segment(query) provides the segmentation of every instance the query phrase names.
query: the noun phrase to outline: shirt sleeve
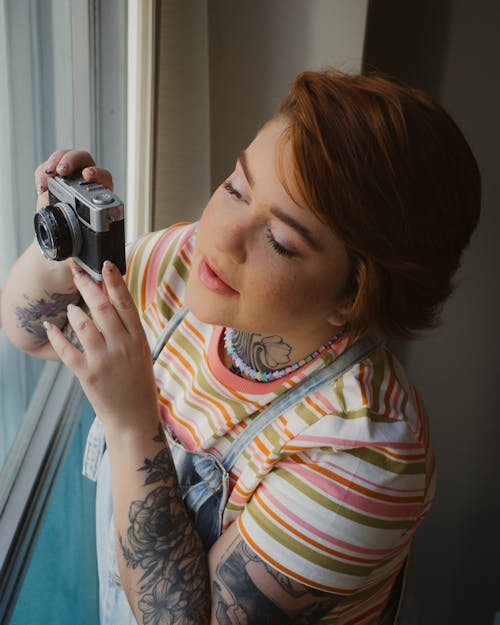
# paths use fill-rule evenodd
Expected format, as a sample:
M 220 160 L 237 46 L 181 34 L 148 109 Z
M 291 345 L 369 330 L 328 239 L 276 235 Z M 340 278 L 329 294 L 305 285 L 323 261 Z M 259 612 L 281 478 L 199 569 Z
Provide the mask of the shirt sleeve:
M 127 248 L 127 262 L 126 283 L 139 310 L 142 314 L 154 303 L 162 309 L 162 314 L 168 319 L 181 305 L 191 261 L 192 245 L 196 224 L 183 224 L 174 225 L 164 230 L 143 235 Z
M 271 471 L 261 482 L 238 519 L 239 531 L 249 546 L 269 564 L 283 573 L 309 586 L 325 591 L 348 595 L 394 578 L 405 560 L 414 531 L 428 511 L 433 495 L 433 456 L 423 427 L 415 428 L 415 414 L 410 420 L 401 412 L 387 416 L 384 402 L 379 406 L 367 405 L 368 394 L 359 386 L 359 370 L 342 380 L 342 398 L 337 387 L 330 390 L 329 396 L 313 397 L 309 404 L 335 406 L 339 410 L 323 416 L 301 432 L 289 445 L 290 453 L 284 454 Z M 400 404 L 408 411 L 409 401 Z M 372 397 L 384 397 L 372 392 Z

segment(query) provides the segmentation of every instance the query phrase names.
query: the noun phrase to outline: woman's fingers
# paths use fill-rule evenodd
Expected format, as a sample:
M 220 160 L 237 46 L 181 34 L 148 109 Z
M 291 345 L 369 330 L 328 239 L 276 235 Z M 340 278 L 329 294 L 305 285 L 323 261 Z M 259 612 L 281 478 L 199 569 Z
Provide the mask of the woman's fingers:
M 76 375 L 80 372 L 86 363 L 86 357 L 80 350 L 69 342 L 58 327 L 46 321 L 45 320 L 44 325 L 48 339 L 57 355 L 62 362 Z
M 87 180 L 92 180 L 97 182 L 103 186 L 108 189 L 113 190 L 113 181 L 112 174 L 106 169 L 95 166 L 91 166 L 83 169 L 82 173 L 83 177 Z
M 102 274 L 109 299 L 121 320 L 123 325 L 131 335 L 137 338 L 143 336 L 144 332 L 135 303 L 118 268 L 111 261 L 106 261 L 103 267 Z
M 143 331 L 134 302 L 117 267 L 106 260 L 102 269 L 102 274 L 105 288 L 100 287 L 82 270 L 74 268 L 74 281 L 85 302 L 89 308 L 92 318 L 103 334 L 105 339 L 108 344 L 123 342 L 123 333 L 126 332 L 134 338 L 142 336 Z
M 71 175 L 84 169 L 95 165 L 95 162 L 91 154 L 85 151 L 71 150 L 58 150 L 52 153 L 49 158 L 38 166 L 35 171 L 35 185 L 38 196 L 47 190 L 47 177 L 52 177 L 56 175 L 66 176 Z

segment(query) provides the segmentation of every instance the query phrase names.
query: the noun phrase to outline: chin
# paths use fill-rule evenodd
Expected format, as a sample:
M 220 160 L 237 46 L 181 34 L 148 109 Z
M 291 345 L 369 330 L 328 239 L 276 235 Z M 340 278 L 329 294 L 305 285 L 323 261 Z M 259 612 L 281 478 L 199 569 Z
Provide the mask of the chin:
M 203 288 L 198 285 L 193 285 L 188 282 L 185 294 L 185 302 L 190 312 L 200 321 L 207 324 L 215 326 L 227 326 L 229 321 L 227 312 L 225 315 L 221 306 L 214 306 L 210 296 Z

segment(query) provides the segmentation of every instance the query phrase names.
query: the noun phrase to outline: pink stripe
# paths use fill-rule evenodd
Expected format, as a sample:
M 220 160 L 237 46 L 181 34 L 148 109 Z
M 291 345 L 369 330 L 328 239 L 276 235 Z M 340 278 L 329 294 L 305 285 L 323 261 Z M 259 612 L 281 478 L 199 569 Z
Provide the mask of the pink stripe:
M 329 400 L 326 396 L 319 392 L 315 392 L 313 395 L 314 399 L 319 403 L 321 403 L 329 414 L 339 414 L 339 407 L 335 407 Z
M 147 277 L 146 288 L 146 301 L 150 302 L 153 300 L 156 293 L 159 267 L 163 258 L 166 249 L 171 242 L 172 238 L 177 234 L 179 227 L 174 227 L 167 230 L 158 240 L 149 255 L 151 260 Z
M 396 488 L 385 485 L 369 480 L 358 474 L 353 473 L 334 463 L 329 462 L 323 464 L 327 467 L 331 467 L 332 471 L 336 471 L 340 474 L 348 476 L 355 482 L 361 485 L 364 484 L 375 488 L 382 492 L 411 495 L 422 495 L 424 491 L 424 488 L 416 489 L 404 489 Z
M 344 439 L 326 436 L 315 436 L 299 435 L 293 441 L 290 446 L 291 448 L 295 444 L 304 442 L 309 443 L 317 443 L 321 446 L 336 446 L 334 445 L 357 447 L 368 445 L 366 440 Z M 417 443 L 391 442 L 389 445 L 386 439 L 379 441 L 369 441 L 370 447 L 375 446 L 381 446 L 391 449 L 423 450 L 421 444 Z
M 301 527 L 309 533 L 315 536 L 320 540 L 346 550 L 366 555 L 385 555 L 391 552 L 393 549 L 370 549 L 361 547 L 353 543 L 349 543 L 336 538 L 332 534 L 321 531 L 315 526 L 306 522 L 304 518 L 294 513 L 291 509 L 286 507 L 281 501 L 274 497 L 263 481 L 259 488 L 259 493 L 267 499 L 272 508 L 281 512 L 284 517 L 288 517 L 293 525 L 297 525 Z M 372 560 L 367 560 L 368 564 Z
M 422 506 L 414 503 L 409 504 L 401 503 L 388 504 L 372 500 L 365 496 L 356 493 L 335 483 L 324 476 L 314 472 L 314 468 L 303 465 L 295 465 L 290 467 L 290 471 L 299 475 L 308 483 L 314 485 L 317 489 L 322 491 L 328 498 L 334 499 L 362 512 L 389 518 L 405 518 L 416 516 L 421 512 Z

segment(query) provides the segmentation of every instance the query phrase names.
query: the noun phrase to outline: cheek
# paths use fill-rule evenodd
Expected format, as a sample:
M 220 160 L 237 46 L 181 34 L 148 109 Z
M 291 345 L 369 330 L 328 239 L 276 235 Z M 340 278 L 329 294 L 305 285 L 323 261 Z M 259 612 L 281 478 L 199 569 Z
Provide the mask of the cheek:
M 310 281 L 305 281 L 303 276 L 299 273 L 282 266 L 282 263 L 278 260 L 261 255 L 258 271 L 253 271 L 248 280 L 250 298 L 257 302 L 257 300 L 266 304 L 269 308 L 293 311 L 299 309 L 303 303 L 306 286 Z

